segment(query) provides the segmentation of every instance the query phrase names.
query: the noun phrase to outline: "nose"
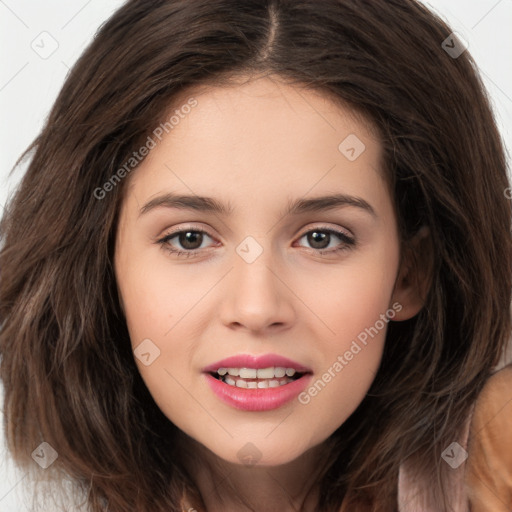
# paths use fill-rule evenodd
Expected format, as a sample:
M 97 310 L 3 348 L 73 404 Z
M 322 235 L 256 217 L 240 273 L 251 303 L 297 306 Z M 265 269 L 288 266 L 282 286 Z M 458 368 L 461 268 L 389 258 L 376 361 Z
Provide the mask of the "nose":
M 259 333 L 277 332 L 290 328 L 296 317 L 296 312 L 293 301 L 294 295 L 283 271 L 283 266 L 277 262 L 270 249 L 265 251 L 254 261 L 249 263 L 237 254 L 234 255 L 233 268 L 227 277 L 226 287 L 220 306 L 220 316 L 223 324 L 232 329 L 243 330 Z

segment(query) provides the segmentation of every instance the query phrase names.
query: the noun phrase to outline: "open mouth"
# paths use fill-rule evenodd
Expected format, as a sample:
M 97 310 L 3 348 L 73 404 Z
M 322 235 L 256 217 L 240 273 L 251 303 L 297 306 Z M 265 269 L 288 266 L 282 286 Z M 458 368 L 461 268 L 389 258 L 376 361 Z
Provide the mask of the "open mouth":
M 274 388 L 283 386 L 301 378 L 306 373 L 297 371 L 293 368 L 275 367 L 269 367 L 264 369 L 246 368 L 219 368 L 217 371 L 209 372 L 211 376 L 230 386 L 248 389 L 257 389 Z
M 293 401 L 306 387 L 310 383 L 313 373 L 312 369 L 287 358 L 273 354 L 267 354 L 258 357 L 242 354 L 213 363 L 203 369 L 203 373 L 206 377 L 206 381 L 215 395 L 229 406 L 239 410 L 259 412 L 277 409 Z

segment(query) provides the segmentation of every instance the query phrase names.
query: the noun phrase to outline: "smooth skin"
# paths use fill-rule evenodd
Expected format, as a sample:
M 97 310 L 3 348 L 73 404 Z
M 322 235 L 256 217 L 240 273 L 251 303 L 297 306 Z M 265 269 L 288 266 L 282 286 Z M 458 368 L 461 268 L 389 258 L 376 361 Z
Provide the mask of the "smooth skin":
M 312 368 L 314 380 L 321 377 L 350 347 L 354 339 L 396 303 L 402 305 L 392 321 L 409 319 L 421 309 L 423 295 L 405 258 L 400 269 L 400 244 L 392 198 L 383 177 L 381 144 L 370 124 L 347 108 L 341 108 L 320 93 L 289 85 L 275 77 L 262 77 L 226 86 L 188 90 L 182 103 L 192 96 L 199 102 L 152 150 L 131 177 L 121 209 L 115 249 L 115 272 L 133 348 L 148 338 L 161 353 L 149 366 L 136 359 L 143 380 L 163 413 L 188 436 L 195 458 L 182 461 L 191 470 L 209 512 L 256 510 L 290 512 L 305 502 L 307 511 L 315 508 L 314 474 L 322 467 L 322 444 L 353 412 L 365 396 L 379 368 L 388 324 L 317 394 L 305 405 L 295 399 L 278 409 L 262 412 L 240 411 L 217 399 L 207 384 L 201 368 L 230 355 L 277 353 Z M 209 197 L 232 211 L 219 212 L 163 205 L 144 207 L 164 194 Z M 329 209 L 285 214 L 294 201 L 343 194 L 371 206 L 372 211 L 357 204 L 343 204 Z M 337 146 L 353 133 L 366 147 L 353 162 Z M 263 252 L 250 264 L 236 250 L 247 237 L 252 237 L 251 251 L 260 246 Z M 261 454 L 256 466 L 243 466 L 239 453 L 250 442 Z M 169 248 L 191 253 L 182 255 L 169 252 Z M 180 230 L 190 235 L 168 237 Z M 327 230 L 341 231 L 342 238 Z

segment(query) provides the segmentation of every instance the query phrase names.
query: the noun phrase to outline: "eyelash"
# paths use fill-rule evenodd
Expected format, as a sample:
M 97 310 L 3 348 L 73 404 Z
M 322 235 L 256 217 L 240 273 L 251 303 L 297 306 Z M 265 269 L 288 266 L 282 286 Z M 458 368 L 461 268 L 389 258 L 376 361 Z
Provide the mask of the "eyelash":
M 335 249 L 317 249 L 311 248 L 309 249 L 321 255 L 328 254 L 335 254 L 352 249 L 356 244 L 356 240 L 350 237 L 346 234 L 340 231 L 331 228 L 323 227 L 318 227 L 305 232 L 297 239 L 299 240 L 310 233 L 315 232 L 327 233 L 331 235 L 333 234 L 339 238 L 343 243 Z M 188 229 L 183 229 L 168 234 L 155 242 L 161 245 L 162 249 L 175 256 L 188 258 L 195 256 L 205 249 L 183 250 L 175 249 L 170 246 L 168 242 L 180 234 L 190 232 L 206 235 L 213 239 L 213 238 L 206 230 L 190 228 Z

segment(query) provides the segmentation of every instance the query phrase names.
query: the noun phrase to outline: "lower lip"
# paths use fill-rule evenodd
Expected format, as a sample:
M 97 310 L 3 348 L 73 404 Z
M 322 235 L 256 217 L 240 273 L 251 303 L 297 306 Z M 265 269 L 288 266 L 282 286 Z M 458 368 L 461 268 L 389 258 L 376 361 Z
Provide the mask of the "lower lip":
M 229 405 L 237 409 L 248 411 L 266 411 L 276 409 L 281 407 L 295 398 L 306 388 L 311 378 L 311 374 L 304 374 L 302 377 L 287 384 L 273 388 L 248 389 L 229 385 L 223 382 L 209 374 L 205 374 L 207 382 L 216 396 Z

